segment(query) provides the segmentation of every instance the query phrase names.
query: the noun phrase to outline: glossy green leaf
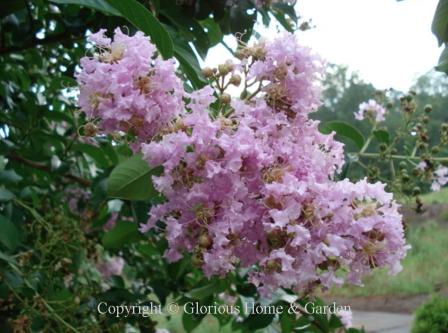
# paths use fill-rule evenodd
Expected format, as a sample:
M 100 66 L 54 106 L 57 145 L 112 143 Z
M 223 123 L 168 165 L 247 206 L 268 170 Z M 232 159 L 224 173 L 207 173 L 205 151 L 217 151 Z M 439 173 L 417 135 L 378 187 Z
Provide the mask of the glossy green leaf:
M 144 201 L 148 200 L 152 197 L 158 195 L 158 192 L 155 190 L 151 179 L 152 175 L 160 174 L 161 167 L 151 168 L 146 161 L 143 160 L 140 155 L 136 155 L 121 163 L 112 171 L 108 179 L 107 186 L 107 192 L 109 197 L 130 200 L 140 200 Z
M 102 238 L 102 243 L 104 247 L 109 249 L 112 248 L 120 248 L 124 245 L 139 241 L 142 237 L 138 229 L 138 225 L 135 223 L 127 221 L 119 221 L 112 230 L 108 231 Z
M 20 242 L 20 235 L 19 230 L 15 225 L 14 223 L 10 221 L 6 216 L 0 215 L 0 243 L 2 244 L 8 249 L 12 251 L 16 249 Z
M 439 0 L 433 20 L 432 25 L 432 31 L 436 36 L 438 40 L 440 47 L 444 43 L 448 42 L 448 0 Z
M 324 134 L 328 134 L 334 131 L 338 135 L 349 139 L 353 141 L 360 150 L 364 145 L 365 140 L 362 134 L 359 130 L 352 126 L 347 123 L 339 121 L 331 121 L 321 125 L 320 131 Z
M 157 47 L 162 56 L 166 59 L 172 57 L 173 53 L 173 43 L 169 34 L 163 26 L 146 7 L 136 0 L 106 0 L 113 7 L 124 17 L 137 28 L 151 37 L 151 40 Z
M 204 87 L 207 83 L 203 77 L 201 72 L 199 63 L 193 52 L 193 51 L 189 45 L 184 45 L 176 43 L 174 47 L 174 53 L 183 71 L 191 83 L 194 88 L 197 89 Z

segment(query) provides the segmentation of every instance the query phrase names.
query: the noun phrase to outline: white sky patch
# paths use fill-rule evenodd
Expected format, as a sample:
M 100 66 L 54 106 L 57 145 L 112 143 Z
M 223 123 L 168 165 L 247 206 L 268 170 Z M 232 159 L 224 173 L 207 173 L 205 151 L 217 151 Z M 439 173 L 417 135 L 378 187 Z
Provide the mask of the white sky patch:
M 391 87 L 405 91 L 409 89 L 418 77 L 432 69 L 436 65 L 442 49 L 438 47 L 437 41 L 431 30 L 431 24 L 438 0 L 406 0 L 402 1 L 390 0 L 299 0 L 297 6 L 297 10 L 300 16 L 311 20 L 316 27 L 309 31 L 297 33 L 299 40 L 313 49 L 329 62 L 347 65 L 352 71 L 357 71 L 364 80 L 372 83 L 378 88 L 384 89 Z M 206 61 L 207 65 L 212 66 L 224 62 L 230 55 L 223 46 L 217 46 L 210 51 Z M 271 25 L 268 29 L 262 28 L 256 28 L 264 36 L 271 37 L 275 36 L 277 30 L 275 25 Z M 225 40 L 233 47 L 235 43 L 230 38 Z

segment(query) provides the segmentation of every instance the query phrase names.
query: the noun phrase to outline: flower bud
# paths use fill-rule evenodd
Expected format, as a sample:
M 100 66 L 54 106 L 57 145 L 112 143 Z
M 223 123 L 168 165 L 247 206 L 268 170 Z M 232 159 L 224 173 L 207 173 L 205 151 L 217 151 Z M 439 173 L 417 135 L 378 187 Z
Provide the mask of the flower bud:
M 429 105 L 426 105 L 424 109 L 425 113 L 429 113 L 432 112 L 432 105 L 428 104 Z
M 434 146 L 433 148 L 432 146 L 431 152 L 434 154 L 438 154 L 440 151 L 440 147 L 438 146 Z
M 244 50 L 246 49 L 237 49 L 234 54 L 237 59 L 241 60 L 245 58 L 247 54 L 248 53 Z
M 200 267 L 202 266 L 204 262 L 202 256 L 198 253 L 196 253 L 192 256 L 191 261 L 193 266 L 196 267 Z
M 418 148 L 418 149 L 422 150 L 426 149 L 426 145 L 427 146 L 425 143 L 421 142 L 420 143 L 419 142 L 417 146 Z
M 424 116 L 422 120 L 423 120 L 423 123 L 427 124 L 429 121 L 429 117 L 428 116 Z
M 214 73 L 213 69 L 209 67 L 205 67 L 207 68 L 202 69 L 202 73 L 205 78 L 209 79 L 213 77 Z
M 385 151 L 387 149 L 387 145 L 385 143 L 381 143 L 379 147 L 381 151 Z
M 231 84 L 238 87 L 241 83 L 241 76 L 237 74 L 234 74 L 230 79 L 230 84 Z
M 222 102 L 224 104 L 230 104 L 231 100 L 231 96 L 229 94 L 225 93 L 223 93 L 219 98 L 220 102 Z
M 401 161 L 399 164 L 399 168 L 403 170 L 404 169 L 406 169 L 407 165 L 408 164 L 404 161 Z
M 88 123 L 84 125 L 84 135 L 90 137 L 92 137 L 96 135 L 97 133 L 97 128 L 92 122 L 88 122 Z
M 409 175 L 406 173 L 405 172 L 402 176 L 403 183 L 404 182 L 408 182 L 410 179 Z
M 203 233 L 199 238 L 198 243 L 201 248 L 209 249 L 212 245 L 212 241 L 211 237 L 207 234 Z

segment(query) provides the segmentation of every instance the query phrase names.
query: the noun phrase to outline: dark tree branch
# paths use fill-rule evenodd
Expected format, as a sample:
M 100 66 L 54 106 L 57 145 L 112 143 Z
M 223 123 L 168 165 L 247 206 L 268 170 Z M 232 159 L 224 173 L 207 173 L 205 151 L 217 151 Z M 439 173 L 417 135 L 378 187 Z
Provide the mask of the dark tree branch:
M 51 168 L 46 165 L 36 162 L 27 159 L 21 156 L 14 154 L 11 154 L 7 155 L 7 158 L 39 170 L 44 171 L 50 173 L 54 172 Z M 64 178 L 72 180 L 78 183 L 83 186 L 88 187 L 91 185 L 91 181 L 87 179 L 73 175 L 68 173 L 63 175 Z

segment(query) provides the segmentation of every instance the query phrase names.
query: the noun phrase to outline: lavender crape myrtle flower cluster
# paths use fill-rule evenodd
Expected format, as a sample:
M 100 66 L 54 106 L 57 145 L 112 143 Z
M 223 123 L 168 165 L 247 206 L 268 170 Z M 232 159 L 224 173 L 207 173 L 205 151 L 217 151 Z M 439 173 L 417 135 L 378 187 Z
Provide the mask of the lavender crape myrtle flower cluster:
M 155 48 L 141 32 L 129 37 L 117 29 L 113 40 L 105 37 L 104 30 L 90 36 L 97 50 L 94 56 L 81 59 L 82 70 L 77 77 L 80 87 L 80 107 L 95 122 L 103 133 L 125 131 L 135 134 L 134 149 L 140 151 L 151 166 L 164 166 L 163 175 L 152 178 L 156 187 L 167 200 L 151 208 L 147 225 L 141 225 L 141 231 L 146 232 L 160 223 L 164 223 L 169 248 L 165 255 L 169 261 L 178 261 L 186 252 L 191 254 L 193 264 L 201 267 L 206 276 L 224 276 L 238 268 L 247 268 L 249 281 L 256 285 L 261 295 L 268 295 L 280 287 L 291 288 L 299 293 L 308 293 L 319 287 L 325 288 L 346 283 L 361 284 L 361 277 L 376 267 L 388 267 L 393 274 L 401 270 L 400 262 L 407 252 L 399 206 L 381 183 L 369 184 L 365 179 L 355 183 L 348 180 L 336 181 L 335 176 L 344 164 L 343 146 L 330 135 L 320 134 L 317 122 L 308 117 L 320 104 L 320 92 L 317 82 L 324 69 L 321 61 L 307 48 L 300 46 L 293 35 L 285 34 L 271 41 L 261 41 L 238 51 L 239 63 L 229 62 L 206 74 L 209 78 L 218 77 L 218 90 L 211 85 L 187 94 L 175 73 L 175 60 L 162 61 L 155 53 Z M 223 92 L 226 78 L 239 85 L 241 76 L 245 77 L 245 87 L 258 87 L 237 100 Z M 225 112 L 212 112 L 211 104 L 218 98 L 225 106 Z

